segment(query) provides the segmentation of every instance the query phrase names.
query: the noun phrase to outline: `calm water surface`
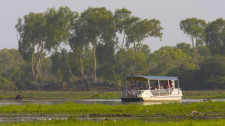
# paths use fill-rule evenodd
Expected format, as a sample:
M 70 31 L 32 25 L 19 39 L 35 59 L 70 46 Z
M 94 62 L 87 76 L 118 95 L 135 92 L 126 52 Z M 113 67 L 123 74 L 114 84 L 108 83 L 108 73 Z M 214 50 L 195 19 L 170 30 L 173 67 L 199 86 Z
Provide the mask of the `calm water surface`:
M 106 104 L 110 105 L 131 104 L 137 104 L 148 105 L 157 104 L 168 103 L 172 103 L 170 102 L 121 102 L 121 100 L 119 99 L 78 99 L 74 100 L 68 99 L 62 99 L 58 100 L 0 100 L 0 106 L 13 105 L 24 105 L 28 103 L 33 104 L 62 104 L 68 102 L 78 103 L 85 104 Z M 203 99 L 184 99 L 180 102 L 185 104 L 186 103 L 198 102 L 202 102 L 205 100 Z M 211 101 L 225 101 L 225 99 L 214 99 Z

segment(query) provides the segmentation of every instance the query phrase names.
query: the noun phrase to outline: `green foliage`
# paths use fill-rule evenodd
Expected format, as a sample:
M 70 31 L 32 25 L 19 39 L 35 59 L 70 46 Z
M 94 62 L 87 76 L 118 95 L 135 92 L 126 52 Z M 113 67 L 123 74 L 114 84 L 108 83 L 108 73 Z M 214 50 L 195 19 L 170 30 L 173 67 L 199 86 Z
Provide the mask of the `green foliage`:
M 113 76 L 112 71 L 113 71 L 113 67 L 115 62 L 114 55 L 114 50 L 113 46 L 107 45 L 99 45 L 98 47 L 97 45 L 96 54 L 97 58 L 100 65 L 98 68 L 97 75 L 97 76 L 101 77 L 105 77 L 103 78 L 107 80 L 112 80 Z
M 14 89 L 17 82 L 21 82 L 21 81 L 25 82 L 29 80 L 32 80 L 32 77 L 29 76 L 29 74 L 25 73 L 29 71 L 29 69 L 27 69 L 28 64 L 24 61 L 21 55 L 18 51 L 19 50 L 13 49 L 3 49 L 1 50 L 0 51 L 0 71 L 2 72 L 1 75 L 5 77 L 1 77 L 1 84 L 2 89 Z
M 56 52 L 55 54 L 51 56 L 52 61 L 53 61 L 52 69 L 55 71 L 52 71 L 56 74 L 60 81 L 61 81 L 65 82 L 70 83 L 70 79 L 72 78 L 73 74 L 72 75 L 71 70 L 69 62 L 69 56 L 65 49 L 63 49 L 61 53 Z
M 10 69 L 14 67 L 18 66 L 24 63 L 24 61 L 22 57 L 18 51 L 19 50 L 13 49 L 3 49 L 1 50 L 0 51 L 0 71 L 3 73 L 7 73 L 9 70 Z
M 180 25 L 180 29 L 184 31 L 185 34 L 190 35 L 192 42 L 194 38 L 197 41 L 195 42 L 200 41 L 205 39 L 205 35 L 204 31 L 205 31 L 207 25 L 205 21 L 200 19 L 194 18 L 188 18 L 184 20 L 181 20 Z M 192 45 L 193 47 L 196 45 Z
M 48 10 L 44 13 L 30 13 L 27 15 L 25 15 L 23 19 L 19 18 L 16 27 L 20 37 L 18 42 L 19 44 L 19 50 L 20 52 L 26 60 L 31 61 L 32 73 L 37 79 L 43 78 L 42 77 L 42 61 L 46 54 L 46 50 L 50 52 L 52 50 L 57 51 L 61 43 L 65 43 L 66 44 L 68 40 L 71 35 L 72 27 L 78 15 L 76 12 L 72 12 L 68 7 L 60 7 L 57 11 L 53 8 L 52 8 Z
M 183 53 L 184 53 L 189 56 L 192 56 L 193 54 L 193 50 L 191 49 L 191 45 L 183 42 L 182 43 L 178 43 L 174 48 L 176 50 L 177 49 L 181 49 Z
M 11 89 L 16 88 L 12 86 L 15 86 L 11 84 L 10 81 L 0 75 L 0 89 Z
M 81 24 L 80 28 L 86 38 L 85 40 L 89 43 L 92 44 L 93 50 L 93 57 L 94 67 L 93 65 L 94 71 L 94 78 L 96 81 L 96 71 L 97 67 L 96 52 L 96 48 L 98 44 L 106 44 L 113 45 L 115 36 L 116 36 L 116 27 L 114 24 L 113 20 L 113 16 L 112 12 L 103 7 L 97 8 L 93 8 L 89 7 L 88 9 L 81 13 L 80 17 L 79 18 L 79 24 Z
M 147 64 L 147 59 L 149 58 L 150 52 L 149 52 L 146 54 L 141 51 L 137 53 L 132 49 L 127 49 L 129 50 L 122 50 L 118 51 L 115 57 L 117 58 L 115 58 L 117 62 L 115 68 L 115 72 L 120 74 L 118 75 L 122 76 L 119 78 L 123 81 L 125 76 L 135 74 L 143 74 L 144 71 Z M 143 49 L 143 51 L 145 52 L 146 50 L 151 51 L 147 48 Z
M 201 83 L 203 83 L 205 84 L 200 86 L 207 87 L 208 87 L 212 89 L 220 89 L 225 87 L 225 66 L 224 61 L 225 63 L 225 57 L 223 56 L 218 55 L 216 56 L 212 56 L 205 59 L 201 64 L 201 68 L 198 73 L 201 73 L 198 77 L 202 78 Z
M 224 56 L 225 52 L 225 26 L 224 28 L 225 24 L 225 20 L 221 18 L 218 18 L 217 20 L 210 22 L 206 30 L 205 29 L 206 37 L 206 44 L 210 50 L 212 54 L 223 54 Z
M 125 44 L 129 46 L 132 42 L 134 45 L 134 50 L 137 51 L 137 48 L 135 44 L 137 43 L 139 47 L 139 51 L 141 49 L 141 45 L 143 40 L 148 37 L 157 37 L 162 38 L 162 35 L 161 30 L 163 29 L 160 25 L 160 21 L 155 19 L 147 20 L 149 19 L 143 19 L 145 20 L 141 20 L 132 25 L 127 31 L 127 44 Z
M 194 66 L 192 62 L 192 58 L 184 53 L 183 53 L 181 49 L 178 49 L 174 50 L 174 48 L 170 47 L 163 47 L 153 53 L 150 58 L 151 60 L 151 66 L 150 72 L 155 75 L 165 75 L 170 71 L 174 69 L 182 67 L 184 69 L 189 69 L 187 70 L 193 69 L 193 65 Z M 177 75 L 177 73 L 171 73 L 172 76 Z M 178 70 L 177 72 L 179 72 Z
M 192 42 L 192 49 L 190 44 L 181 43 L 173 47 L 163 47 L 151 54 L 148 46 L 142 43 L 145 38 L 154 37 L 162 38 L 162 28 L 159 20 L 155 19 L 142 19 L 138 17 L 132 16 L 132 12 L 126 8 L 118 9 L 113 13 L 104 7 L 98 7 L 94 8 L 90 7 L 83 11 L 79 16 L 77 12 L 72 11 L 67 7 L 59 7 L 59 9 L 51 8 L 42 13 L 30 13 L 19 19 L 16 25 L 16 29 L 19 35 L 18 48 L 20 55 L 16 49 L 9 50 L 5 49 L 1 50 L 0 55 L 0 70 L 3 76 L 13 84 L 15 83 L 18 85 L 35 81 L 40 82 L 44 80 L 53 81 L 59 81 L 73 84 L 79 81 L 83 82 L 89 80 L 92 84 L 98 76 L 99 82 L 109 81 L 113 83 L 122 84 L 126 76 L 134 74 L 149 75 L 159 75 L 178 76 L 183 89 L 191 89 L 224 88 L 225 79 L 224 74 L 223 57 L 219 56 L 211 57 L 211 54 L 224 54 L 224 40 L 225 32 L 224 27 L 225 21 L 220 18 L 207 24 L 204 20 L 193 18 L 189 18 L 180 21 L 180 28 L 185 34 L 189 35 Z M 67 46 L 68 42 L 70 49 L 67 51 L 60 46 Z M 119 36 L 123 36 L 122 42 L 119 42 Z M 26 59 L 26 63 L 22 58 Z

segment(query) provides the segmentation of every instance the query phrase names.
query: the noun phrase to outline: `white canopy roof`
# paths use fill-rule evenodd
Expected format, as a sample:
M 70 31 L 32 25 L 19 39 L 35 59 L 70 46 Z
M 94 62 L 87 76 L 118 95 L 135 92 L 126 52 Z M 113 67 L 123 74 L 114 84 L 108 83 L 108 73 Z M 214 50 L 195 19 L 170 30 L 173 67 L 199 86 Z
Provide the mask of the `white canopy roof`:
M 163 76 L 145 76 L 139 75 L 135 75 L 133 76 L 129 76 L 128 75 L 127 80 L 132 81 L 140 81 L 155 80 L 178 80 L 178 77 Z

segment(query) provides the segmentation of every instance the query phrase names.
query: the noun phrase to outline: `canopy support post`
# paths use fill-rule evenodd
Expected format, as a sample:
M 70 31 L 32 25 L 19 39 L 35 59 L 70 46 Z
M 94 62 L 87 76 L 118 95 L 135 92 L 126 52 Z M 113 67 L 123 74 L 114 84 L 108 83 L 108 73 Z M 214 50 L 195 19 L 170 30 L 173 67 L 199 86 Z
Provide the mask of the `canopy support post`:
M 168 81 L 168 86 L 169 94 L 170 96 L 170 88 L 169 79 Z
M 127 85 L 128 81 L 126 79 L 126 90 L 125 88 L 126 92 L 126 97 L 128 93 L 128 83 Z
M 150 81 L 148 79 L 148 85 L 150 91 Z
M 179 81 L 180 80 L 177 80 L 178 86 L 178 96 L 180 94 Z
M 160 84 L 158 79 L 158 85 L 159 97 L 160 95 Z

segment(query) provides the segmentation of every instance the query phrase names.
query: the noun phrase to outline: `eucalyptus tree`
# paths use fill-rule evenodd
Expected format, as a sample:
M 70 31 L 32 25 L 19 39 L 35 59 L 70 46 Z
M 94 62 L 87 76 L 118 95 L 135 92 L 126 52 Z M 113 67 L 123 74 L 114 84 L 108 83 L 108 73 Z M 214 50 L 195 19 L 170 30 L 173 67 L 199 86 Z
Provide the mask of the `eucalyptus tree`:
M 103 7 L 97 8 L 91 8 L 91 7 L 89 8 L 83 12 L 81 14 L 79 18 L 80 22 L 81 20 L 82 28 L 86 37 L 86 39 L 85 40 L 92 44 L 94 65 L 93 69 L 94 71 L 94 78 L 96 81 L 96 70 L 97 66 L 96 53 L 96 49 L 98 44 L 112 44 L 116 35 L 115 36 L 116 28 L 113 22 L 113 16 L 112 12 Z
M 119 48 L 122 49 L 124 48 L 124 45 L 127 31 L 129 28 L 130 27 L 140 19 L 137 17 L 131 16 L 132 11 L 131 13 L 131 11 L 126 9 L 127 8 L 123 8 L 121 9 L 116 9 L 115 13 L 114 14 L 114 20 L 119 33 L 124 35 L 123 36 L 123 37 L 121 45 L 118 45 Z
M 127 33 L 127 37 L 126 46 L 130 47 L 128 46 L 131 44 L 133 44 L 133 47 L 135 54 L 136 57 L 138 51 L 139 54 L 141 52 L 142 42 L 145 38 L 150 37 L 159 37 L 161 40 L 162 36 L 161 30 L 163 29 L 160 24 L 160 21 L 155 19 L 147 20 L 149 19 L 143 19 L 145 20 L 140 20 L 132 25 L 132 26 L 128 28 Z M 138 61 L 136 60 L 132 63 L 134 64 L 133 73 L 134 75 L 137 71 L 136 70 L 136 66 Z
M 69 40 L 69 44 L 71 49 L 75 55 L 75 56 L 80 58 L 78 58 L 79 60 L 79 67 L 81 74 L 82 77 L 84 74 L 84 66 L 83 57 L 85 52 L 84 52 L 87 47 L 88 49 L 89 44 L 86 37 L 85 36 L 85 29 L 83 27 L 82 20 L 77 20 L 75 24 L 74 25 L 74 32 L 72 36 Z
M 197 48 L 194 46 L 197 46 L 197 42 L 200 42 L 205 40 L 205 32 L 204 32 L 207 26 L 207 24 L 204 20 L 195 18 L 188 18 L 184 20 L 181 20 L 180 23 L 180 28 L 185 34 L 189 35 L 192 42 L 192 47 L 194 51 L 194 61 L 195 67 L 196 67 L 198 63 L 197 52 Z
M 127 40 L 126 45 L 129 46 L 131 44 L 133 44 L 134 51 L 137 52 L 137 47 L 139 50 L 140 51 L 142 43 L 143 40 L 148 37 L 159 37 L 160 39 L 162 38 L 162 34 L 161 30 L 163 29 L 160 24 L 161 24 L 159 20 L 155 19 L 147 20 L 149 19 L 145 19 L 137 22 L 135 24 L 128 28 L 127 33 Z M 135 46 L 138 45 L 138 47 Z
M 209 23 L 208 27 L 207 27 L 205 32 L 206 34 L 206 44 L 207 46 L 210 50 L 212 54 L 221 54 L 225 55 L 225 20 L 221 18 L 218 19 Z
M 51 52 L 53 49 L 55 53 L 58 49 L 59 49 L 61 44 L 64 43 L 66 44 L 71 34 L 72 27 L 78 15 L 77 13 L 72 11 L 67 7 L 60 7 L 57 11 L 53 8 L 47 10 L 46 12 L 42 13 L 32 13 L 32 12 L 22 18 L 19 18 L 17 23 L 16 28 L 19 34 L 19 41 L 18 39 L 19 46 L 19 50 L 20 52 L 26 60 L 31 61 L 32 67 L 32 73 L 38 80 L 38 78 L 42 78 L 41 71 L 42 65 L 42 61 L 45 56 L 47 52 Z

